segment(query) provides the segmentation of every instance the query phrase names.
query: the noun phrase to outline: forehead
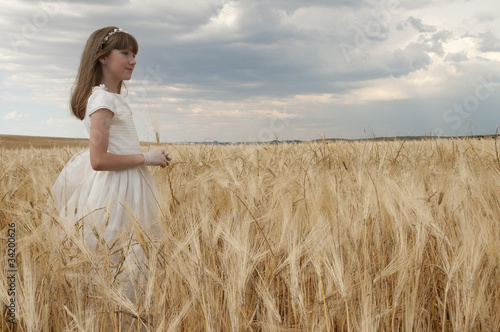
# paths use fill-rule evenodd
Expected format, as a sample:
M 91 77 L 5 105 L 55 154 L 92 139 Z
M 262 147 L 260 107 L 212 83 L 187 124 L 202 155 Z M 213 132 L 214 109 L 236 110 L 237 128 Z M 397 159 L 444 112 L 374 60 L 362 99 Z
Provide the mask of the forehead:
M 124 33 L 119 33 L 114 35 L 113 37 L 117 37 L 113 40 L 111 47 L 114 49 L 132 51 L 135 55 L 138 51 L 138 45 L 136 40 L 132 35 L 122 32 Z
M 131 47 L 127 48 L 119 49 L 113 49 L 112 52 L 117 52 L 115 53 L 127 51 L 128 52 L 135 54 L 134 49 Z

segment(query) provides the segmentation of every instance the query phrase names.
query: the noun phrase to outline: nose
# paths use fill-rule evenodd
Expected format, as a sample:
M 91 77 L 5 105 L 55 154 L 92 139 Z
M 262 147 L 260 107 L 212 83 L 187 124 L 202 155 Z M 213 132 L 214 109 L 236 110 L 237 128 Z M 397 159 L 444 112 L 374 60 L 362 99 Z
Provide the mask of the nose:
M 136 63 L 136 61 L 134 57 L 132 56 L 131 55 L 129 62 L 131 65 L 135 65 Z

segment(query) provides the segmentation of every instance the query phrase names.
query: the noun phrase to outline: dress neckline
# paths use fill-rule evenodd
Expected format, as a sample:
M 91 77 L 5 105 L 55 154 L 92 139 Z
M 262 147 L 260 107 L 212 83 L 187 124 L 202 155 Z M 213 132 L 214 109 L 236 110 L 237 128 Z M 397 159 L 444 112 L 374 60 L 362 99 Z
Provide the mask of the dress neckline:
M 97 86 L 94 86 L 92 89 L 92 93 L 93 93 L 97 90 L 102 90 L 117 96 L 121 96 L 121 94 L 120 93 L 116 93 L 108 91 L 107 86 L 106 88 L 105 84 L 101 84 Z

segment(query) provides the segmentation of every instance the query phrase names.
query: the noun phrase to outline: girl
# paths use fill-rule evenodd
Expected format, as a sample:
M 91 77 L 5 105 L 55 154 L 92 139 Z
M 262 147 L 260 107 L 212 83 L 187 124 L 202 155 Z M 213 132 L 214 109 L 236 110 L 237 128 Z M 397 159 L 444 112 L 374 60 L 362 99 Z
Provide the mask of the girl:
M 134 285 L 140 279 L 139 272 L 144 266 L 144 256 L 139 245 L 133 241 L 134 233 L 145 231 L 146 237 L 152 232 L 152 227 L 159 219 L 158 194 L 152 176 L 144 165 L 166 167 L 172 158 L 162 149 L 141 154 L 139 141 L 133 121 L 131 111 L 121 93 L 123 81 L 130 79 L 136 63 L 135 56 L 138 51 L 138 44 L 133 36 L 116 27 L 110 26 L 96 31 L 90 36 L 84 48 L 75 84 L 71 98 L 71 109 L 74 115 L 84 122 L 90 136 L 88 149 L 77 154 L 71 158 L 58 177 L 52 189 L 56 207 L 68 233 L 81 228 L 86 246 L 93 251 L 100 249 L 108 253 L 116 275 L 121 275 L 129 285 L 125 286 L 125 293 L 132 301 L 135 297 Z

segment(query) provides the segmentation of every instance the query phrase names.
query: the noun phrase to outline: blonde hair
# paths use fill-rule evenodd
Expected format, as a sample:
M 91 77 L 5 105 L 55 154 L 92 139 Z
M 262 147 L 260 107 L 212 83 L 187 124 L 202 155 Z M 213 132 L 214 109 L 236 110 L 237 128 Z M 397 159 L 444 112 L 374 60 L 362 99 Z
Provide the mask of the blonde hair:
M 91 34 L 83 50 L 78 71 L 71 95 L 70 106 L 72 113 L 81 120 L 84 120 L 88 98 L 90 97 L 93 87 L 100 84 L 102 77 L 102 70 L 98 60 L 110 54 L 113 49 L 122 50 L 129 50 L 135 54 L 138 54 L 138 44 L 135 38 L 131 35 L 125 32 L 120 31 L 111 35 L 105 43 L 103 43 L 106 36 L 118 27 L 109 26 L 98 30 Z M 117 88 L 117 92 L 120 93 L 123 82 L 121 80 Z

